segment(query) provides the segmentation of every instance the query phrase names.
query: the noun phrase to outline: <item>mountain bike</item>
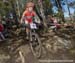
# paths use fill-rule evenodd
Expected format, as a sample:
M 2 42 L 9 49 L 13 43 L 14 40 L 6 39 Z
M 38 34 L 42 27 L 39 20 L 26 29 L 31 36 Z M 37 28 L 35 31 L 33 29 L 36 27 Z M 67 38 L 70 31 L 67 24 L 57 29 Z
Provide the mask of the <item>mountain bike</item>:
M 30 27 L 30 31 L 29 34 L 30 32 L 29 37 L 30 44 L 29 42 L 31 50 L 33 54 L 36 58 L 40 58 L 41 57 L 42 47 L 41 41 L 39 36 L 37 32 L 38 28 L 36 23 L 31 23 L 29 27 Z

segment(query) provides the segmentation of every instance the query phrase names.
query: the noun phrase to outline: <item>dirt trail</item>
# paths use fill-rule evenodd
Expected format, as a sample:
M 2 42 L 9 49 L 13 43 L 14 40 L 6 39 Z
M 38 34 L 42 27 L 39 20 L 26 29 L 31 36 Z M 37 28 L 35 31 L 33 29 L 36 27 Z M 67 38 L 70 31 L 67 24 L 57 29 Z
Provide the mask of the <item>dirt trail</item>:
M 66 50 L 60 49 L 57 51 L 54 50 L 56 49 L 52 50 L 54 49 L 50 47 L 52 46 L 51 39 L 52 41 L 53 42 L 55 41 L 53 40 L 52 40 L 52 36 L 53 36 L 51 32 L 50 35 L 51 33 L 50 37 L 48 32 L 45 36 L 44 34 L 42 38 L 41 36 L 42 44 L 43 44 L 42 49 L 42 55 L 40 59 L 37 59 L 34 57 L 30 49 L 30 46 L 28 45 L 28 41 L 27 41 L 22 37 L 18 37 L 11 39 L 10 39 L 5 42 L 1 42 L 0 45 L 0 63 L 22 63 L 21 56 L 19 55 L 19 51 L 21 51 L 23 55 L 24 59 L 25 62 L 24 63 L 49 63 L 51 62 L 46 62 L 48 61 L 44 62 L 43 60 L 75 60 L 75 48 L 69 49 L 64 49 Z M 74 45 L 74 39 L 75 37 L 74 35 L 73 35 L 71 42 L 72 40 Z M 75 62 L 69 62 L 71 63 L 75 63 Z M 41 62 L 40 60 L 41 60 L 43 61 Z M 55 63 L 57 62 L 52 62 Z M 64 63 L 66 63 L 65 61 Z

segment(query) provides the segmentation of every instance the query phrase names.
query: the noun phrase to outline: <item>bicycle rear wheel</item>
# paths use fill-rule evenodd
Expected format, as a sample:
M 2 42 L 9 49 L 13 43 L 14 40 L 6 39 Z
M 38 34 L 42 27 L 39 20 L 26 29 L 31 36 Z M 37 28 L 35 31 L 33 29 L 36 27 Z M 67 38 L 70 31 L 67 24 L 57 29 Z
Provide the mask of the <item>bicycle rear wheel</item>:
M 32 41 L 30 43 L 30 47 L 33 54 L 36 58 L 40 58 L 41 57 L 42 47 L 41 41 L 38 35 L 34 33 L 33 35 L 32 33 Z

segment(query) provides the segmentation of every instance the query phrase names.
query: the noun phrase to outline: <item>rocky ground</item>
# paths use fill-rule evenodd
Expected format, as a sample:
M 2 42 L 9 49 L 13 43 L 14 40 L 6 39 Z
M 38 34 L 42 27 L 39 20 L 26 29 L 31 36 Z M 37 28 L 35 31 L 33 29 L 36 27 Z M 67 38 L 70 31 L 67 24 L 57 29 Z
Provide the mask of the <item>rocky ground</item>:
M 71 63 L 75 63 L 75 47 L 74 43 L 75 39 L 75 34 L 74 33 L 72 34 L 68 34 L 63 32 L 56 34 L 51 31 L 49 31 L 49 32 L 44 34 L 41 36 L 42 46 L 42 54 L 40 59 L 36 59 L 33 55 L 30 48 L 29 43 L 30 42 L 26 41 L 24 35 L 15 37 L 8 39 L 5 41 L 4 42 L 0 42 L 0 63 Z M 58 60 L 57 62 L 55 61 L 53 62 L 53 60 Z M 60 60 L 64 60 L 60 62 L 58 61 Z M 67 62 L 64 61 L 65 60 L 67 60 Z M 49 61 L 51 61 L 52 59 L 52 62 Z

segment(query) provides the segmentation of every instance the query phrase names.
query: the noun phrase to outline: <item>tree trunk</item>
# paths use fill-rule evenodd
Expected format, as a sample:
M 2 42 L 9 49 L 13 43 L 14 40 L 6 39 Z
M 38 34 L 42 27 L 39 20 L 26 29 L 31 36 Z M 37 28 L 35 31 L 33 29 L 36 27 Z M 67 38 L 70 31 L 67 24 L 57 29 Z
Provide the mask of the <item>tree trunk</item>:
M 56 4 L 57 8 L 58 6 L 58 11 L 62 14 L 60 15 L 61 17 L 63 22 L 65 22 L 64 17 L 63 11 L 62 10 L 61 1 L 59 0 L 55 0 Z
M 70 18 L 70 20 L 72 20 L 71 13 L 70 15 L 70 10 L 68 5 L 68 1 L 66 0 L 68 10 Z
M 38 5 L 40 6 L 40 12 L 43 19 L 44 29 L 47 30 L 47 27 L 46 18 L 44 14 L 43 3 L 43 2 L 44 1 L 40 0 L 38 1 Z

